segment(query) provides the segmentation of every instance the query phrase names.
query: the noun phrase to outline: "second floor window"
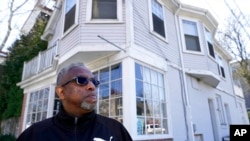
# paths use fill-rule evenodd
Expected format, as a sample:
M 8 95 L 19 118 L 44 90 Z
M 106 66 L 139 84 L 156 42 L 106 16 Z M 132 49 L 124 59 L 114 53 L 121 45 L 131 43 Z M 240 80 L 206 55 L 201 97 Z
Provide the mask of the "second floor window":
M 216 55 L 216 59 L 218 68 L 219 75 L 223 77 L 224 79 L 225 77 L 225 73 L 223 65 L 222 58 L 220 56 Z
M 201 52 L 201 49 L 199 39 L 198 33 L 197 24 L 196 22 L 186 20 L 182 20 L 184 34 L 186 49 L 188 51 L 192 51 Z
M 92 19 L 117 19 L 117 0 L 93 0 L 92 3 Z
M 206 39 L 208 48 L 209 54 L 211 57 L 215 58 L 214 48 L 213 45 L 213 41 L 212 37 L 211 32 L 209 32 L 205 27 Z
M 75 24 L 75 20 L 76 8 L 76 0 L 66 0 L 65 7 L 65 13 L 64 28 L 64 32 L 66 32 L 69 28 Z
M 95 22 L 100 23 L 105 22 L 103 23 L 116 22 L 121 22 L 122 20 L 122 0 L 88 0 L 87 5 L 87 10 L 86 21 L 89 22 Z
M 164 21 L 163 6 L 156 0 L 151 0 L 152 16 L 153 31 L 157 33 L 163 37 L 165 38 L 165 32 Z

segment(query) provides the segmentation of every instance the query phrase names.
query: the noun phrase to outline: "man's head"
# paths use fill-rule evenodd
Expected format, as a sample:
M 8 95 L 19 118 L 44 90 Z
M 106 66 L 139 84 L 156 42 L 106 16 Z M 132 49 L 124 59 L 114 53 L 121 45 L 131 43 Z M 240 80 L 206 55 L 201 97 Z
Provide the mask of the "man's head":
M 57 83 L 56 92 L 58 96 L 62 102 L 65 111 L 74 116 L 80 116 L 85 113 L 87 113 L 94 110 L 97 102 L 96 89 L 99 83 L 94 77 L 90 70 L 87 68 L 81 63 L 73 63 L 63 68 L 59 73 L 57 77 Z

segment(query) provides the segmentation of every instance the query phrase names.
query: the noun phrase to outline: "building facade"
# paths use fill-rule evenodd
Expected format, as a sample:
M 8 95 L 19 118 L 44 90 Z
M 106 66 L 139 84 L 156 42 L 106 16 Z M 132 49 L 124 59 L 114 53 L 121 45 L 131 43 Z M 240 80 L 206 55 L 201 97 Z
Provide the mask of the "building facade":
M 34 123 L 50 117 L 56 114 L 60 103 L 55 94 L 56 77 L 59 70 L 64 66 L 73 62 L 83 62 L 95 75 L 101 83 L 98 89 L 98 96 L 97 113 L 113 118 L 124 124 L 134 140 L 149 140 L 202 141 L 209 140 L 220 141 L 225 137 L 229 136 L 229 124 L 248 124 L 249 120 L 243 120 L 242 117 L 247 118 L 244 105 L 244 99 L 238 97 L 234 91 L 232 76 L 229 62 L 232 58 L 226 50 L 220 46 L 214 37 L 218 24 L 209 11 L 184 4 L 177 0 L 110 0 L 106 1 L 96 0 L 57 0 L 55 8 L 42 37 L 49 42 L 48 49 L 30 61 L 24 63 L 22 81 L 18 84 L 24 91 L 23 109 L 20 124 L 21 132 L 29 126 Z M 240 111 L 239 103 L 241 103 L 243 112 Z

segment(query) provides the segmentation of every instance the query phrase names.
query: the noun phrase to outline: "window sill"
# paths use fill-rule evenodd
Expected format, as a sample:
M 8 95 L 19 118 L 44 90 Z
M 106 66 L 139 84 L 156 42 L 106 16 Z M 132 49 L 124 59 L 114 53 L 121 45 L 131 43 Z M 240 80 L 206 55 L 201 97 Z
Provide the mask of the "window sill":
M 158 38 L 163 41 L 167 43 L 168 43 L 168 40 L 166 36 L 165 38 L 160 35 L 157 33 L 153 31 L 150 31 L 150 33 Z
M 96 24 L 103 23 L 103 24 L 110 23 L 115 23 L 116 24 L 125 23 L 121 20 L 113 19 L 115 20 L 111 19 L 93 19 L 92 20 L 88 20 L 86 21 L 87 25 L 88 23 L 92 24 L 93 22 L 93 24 L 98 23 Z

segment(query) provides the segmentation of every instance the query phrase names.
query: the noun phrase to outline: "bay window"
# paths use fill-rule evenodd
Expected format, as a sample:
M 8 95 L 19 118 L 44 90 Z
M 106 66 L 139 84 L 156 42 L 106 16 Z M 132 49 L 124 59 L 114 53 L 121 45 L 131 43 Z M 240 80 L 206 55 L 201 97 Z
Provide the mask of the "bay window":
M 136 89 L 136 101 L 137 123 L 137 134 L 139 135 L 156 134 L 167 134 L 168 132 L 168 121 L 166 103 L 165 91 L 164 80 L 163 74 L 154 70 L 136 63 L 135 65 Z

